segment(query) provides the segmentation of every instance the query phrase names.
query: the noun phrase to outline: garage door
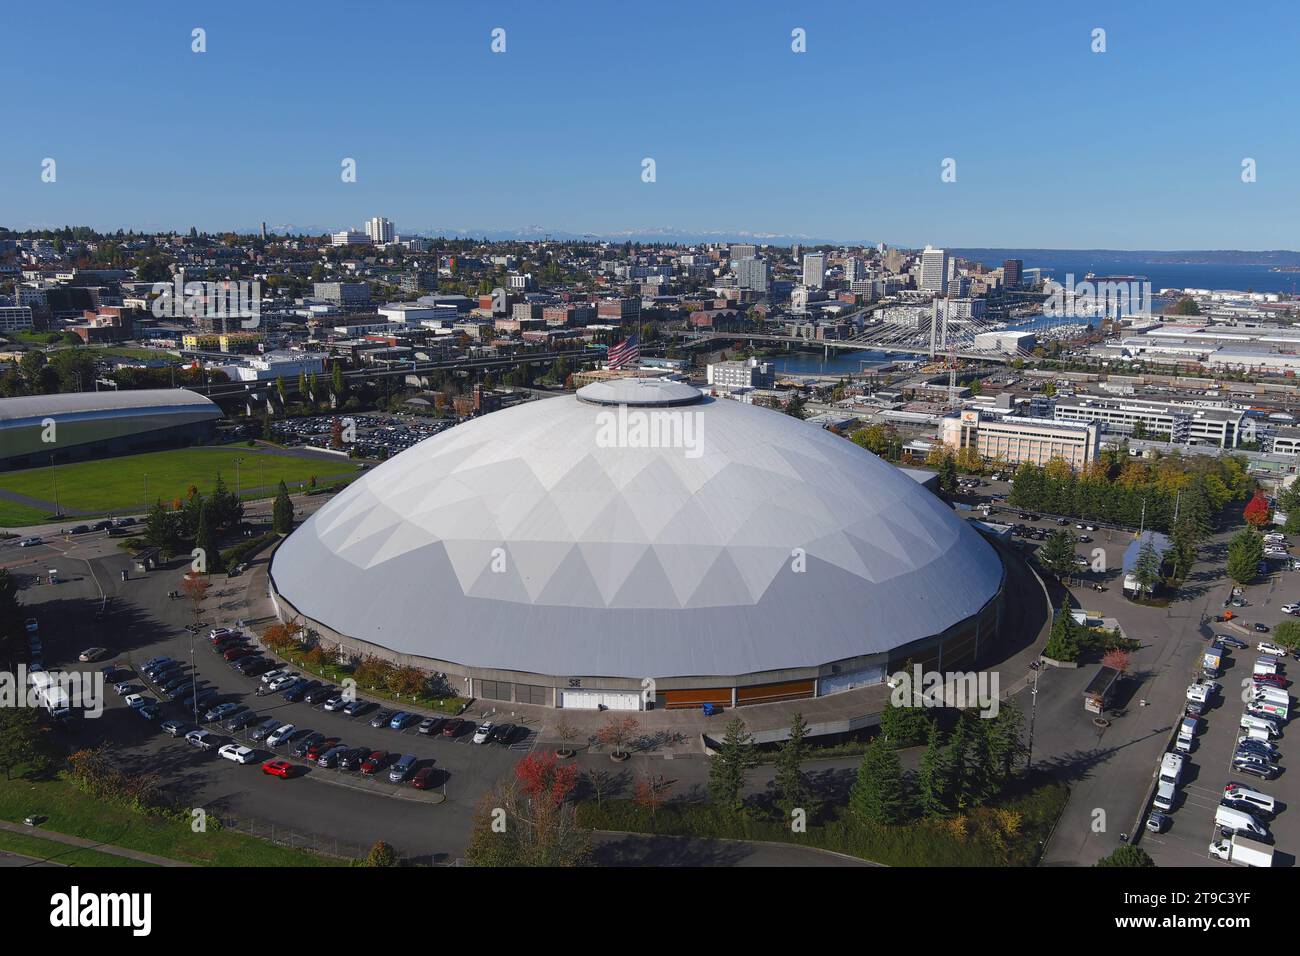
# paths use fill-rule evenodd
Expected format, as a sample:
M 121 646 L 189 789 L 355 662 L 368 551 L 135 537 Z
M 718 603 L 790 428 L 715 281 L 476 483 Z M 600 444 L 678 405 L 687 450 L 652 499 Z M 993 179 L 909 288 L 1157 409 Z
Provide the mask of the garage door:
M 561 695 L 561 707 L 565 709 L 584 710 L 596 710 L 602 707 L 609 710 L 635 711 L 640 709 L 640 694 L 634 691 L 628 692 L 606 692 L 595 690 L 583 690 L 579 691 L 563 691 Z

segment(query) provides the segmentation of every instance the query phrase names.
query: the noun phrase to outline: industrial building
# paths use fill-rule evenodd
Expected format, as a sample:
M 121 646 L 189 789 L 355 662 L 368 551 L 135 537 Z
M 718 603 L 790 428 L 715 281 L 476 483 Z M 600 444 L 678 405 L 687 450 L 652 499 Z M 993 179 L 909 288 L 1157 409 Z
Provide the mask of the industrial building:
M 447 430 L 378 466 L 324 506 L 283 542 L 271 561 L 271 594 L 281 619 L 298 619 L 346 656 L 374 655 L 447 674 L 458 691 L 475 698 L 567 708 L 624 710 L 744 705 L 818 697 L 877 683 L 908 661 L 928 669 L 967 668 L 998 641 L 1005 571 L 995 547 L 912 478 L 844 439 L 780 413 L 708 397 L 684 383 L 663 379 L 605 379 L 569 396 L 519 405 Z
M 211 438 L 216 421 L 223 416 L 219 407 L 207 398 L 186 389 L 152 389 L 146 390 L 66 393 L 0 399 L 0 467 L 7 469 L 49 465 L 52 453 L 59 461 L 98 457 L 176 446 L 203 443 Z

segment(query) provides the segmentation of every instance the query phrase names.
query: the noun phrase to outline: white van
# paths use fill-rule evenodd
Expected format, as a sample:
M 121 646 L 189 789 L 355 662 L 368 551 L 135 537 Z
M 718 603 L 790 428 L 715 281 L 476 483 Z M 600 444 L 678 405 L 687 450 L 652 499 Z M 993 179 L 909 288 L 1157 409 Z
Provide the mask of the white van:
M 1266 743 L 1271 745 L 1271 738 L 1268 731 L 1264 729 L 1251 727 L 1253 728 L 1243 728 L 1238 737 L 1238 741 L 1248 740 L 1252 740 Z
M 1260 730 L 1265 732 L 1270 739 L 1280 736 L 1278 726 L 1275 721 L 1268 718 L 1247 713 L 1241 717 L 1239 726 L 1248 730 Z
M 1189 754 L 1193 747 L 1193 743 L 1199 721 L 1194 717 L 1184 717 L 1180 724 L 1175 746 L 1176 750 L 1182 754 Z
M 1276 662 L 1271 659 L 1267 659 L 1261 658 L 1255 662 L 1253 669 L 1253 674 L 1258 675 L 1274 675 L 1278 673 L 1278 668 Z
M 1234 782 L 1230 782 L 1224 789 L 1223 799 L 1234 800 L 1249 803 L 1259 808 L 1265 816 L 1273 816 L 1276 811 L 1276 802 L 1271 796 Z
M 1223 806 L 1216 808 L 1215 825 L 1234 833 L 1243 832 L 1250 836 L 1265 837 L 1269 835 L 1268 829 L 1264 826 L 1254 817 L 1246 812 Z
M 1257 700 L 1267 700 L 1272 702 L 1289 706 L 1290 699 L 1288 693 L 1280 688 L 1264 685 L 1252 687 L 1251 694 L 1252 699 Z
M 1176 790 L 1174 785 L 1166 781 L 1162 780 L 1158 786 L 1156 794 L 1153 800 L 1153 805 L 1155 809 L 1166 813 L 1173 810 L 1176 797 Z

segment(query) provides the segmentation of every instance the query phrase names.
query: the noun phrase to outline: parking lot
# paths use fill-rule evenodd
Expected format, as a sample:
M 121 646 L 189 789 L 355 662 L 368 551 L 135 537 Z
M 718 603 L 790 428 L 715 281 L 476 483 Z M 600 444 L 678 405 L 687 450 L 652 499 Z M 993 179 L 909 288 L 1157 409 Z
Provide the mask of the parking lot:
M 454 739 L 419 734 L 414 723 L 402 730 L 369 726 L 374 711 L 355 717 L 324 711 L 322 703 L 288 702 L 279 694 L 253 695 L 261 680 L 237 673 L 206 641 L 207 628 L 227 622 L 240 580 L 215 577 L 204 633 L 192 641 L 184 626 L 193 621 L 187 601 L 168 599 L 183 568 L 175 567 L 143 573 L 101 533 L 70 543 L 55 540 L 46 552 L 9 544 L 0 553 L 17 570 L 24 612 L 39 619 L 46 668 L 97 673 L 111 662 L 123 667 L 121 678 L 150 700 L 160 698 L 157 686 L 142 679 L 138 668 L 151 658 L 165 655 L 181 663 L 193 686 L 213 689 L 217 699 L 297 727 L 291 739 L 273 748 L 250 738 L 249 732 L 202 724 L 229 742 L 254 748 L 256 761 L 242 766 L 161 731 L 162 721 L 182 720 L 188 730 L 196 725 L 178 701 L 160 701 L 158 719 L 146 720 L 106 685 L 105 711 L 98 719 L 78 718 L 68 729 L 76 746 L 108 744 L 120 765 L 156 778 L 165 792 L 182 805 L 279 828 L 331 836 L 353 846 L 367 846 L 382 838 L 409 856 L 436 861 L 457 859 L 468 840 L 475 804 L 536 742 L 535 734 L 525 726 L 508 746 L 470 744 L 471 727 Z M 373 776 L 319 767 L 290 754 L 307 732 L 321 732 L 354 746 L 417 757 L 406 782 L 390 783 L 387 764 Z M 263 773 L 261 762 L 275 758 L 288 759 L 295 769 L 287 780 Z M 108 647 L 110 655 L 95 663 L 77 663 L 78 653 L 94 645 Z M 417 789 L 408 782 L 426 767 L 434 768 L 427 791 Z M 474 723 L 492 704 L 474 706 L 464 717 Z M 112 611 L 105 619 L 95 618 L 106 596 Z M 49 585 L 45 576 L 49 566 L 58 569 L 58 584 Z M 504 712 L 488 719 L 519 723 Z
M 456 424 L 455 419 L 437 419 L 397 413 L 393 414 L 344 414 L 298 418 L 274 422 L 273 429 L 275 439 L 285 445 L 318 448 L 329 448 L 333 433 L 335 420 L 352 422 L 355 427 L 355 436 L 344 435 L 343 448 L 362 457 L 375 458 L 390 457 Z
M 1141 844 L 1160 866 L 1233 865 L 1208 857 L 1208 845 L 1219 838 L 1214 818 L 1226 785 L 1230 780 L 1273 797 L 1277 803 L 1275 818 L 1266 822 L 1274 845 L 1274 866 L 1293 866 L 1300 841 L 1300 816 L 1288 808 L 1300 801 L 1300 778 L 1288 772 L 1287 761 L 1295 758 L 1293 736 L 1284 726 L 1282 736 L 1274 742 L 1279 750 L 1280 775 L 1268 780 L 1233 770 L 1232 762 L 1244 709 L 1243 694 L 1259 654 L 1257 644 L 1270 639 L 1272 629 L 1288 616 L 1280 608 L 1300 598 L 1300 574 L 1283 569 L 1242 590 L 1243 605 L 1234 608 L 1233 622 L 1208 622 L 1207 634 L 1225 634 L 1249 645 L 1245 649 L 1230 649 L 1219 682 L 1222 686 L 1205 715 L 1193 749 L 1185 763 L 1179 801 L 1170 815 L 1173 824 L 1165 833 L 1145 833 Z M 1229 590 L 1221 589 L 1219 605 L 1231 598 Z M 1255 623 L 1270 629 L 1266 634 L 1254 630 Z M 1197 675 L 1188 673 L 1188 684 Z

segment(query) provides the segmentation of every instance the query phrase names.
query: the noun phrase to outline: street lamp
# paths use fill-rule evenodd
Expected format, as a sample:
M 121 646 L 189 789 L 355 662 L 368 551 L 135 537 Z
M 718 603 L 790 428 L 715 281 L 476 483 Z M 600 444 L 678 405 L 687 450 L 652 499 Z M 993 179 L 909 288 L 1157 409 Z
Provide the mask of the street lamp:
M 51 452 L 50 459 L 52 472 L 53 490 L 56 516 L 62 514 L 58 499 L 57 476 L 57 470 L 55 462 L 55 454 Z
M 1026 757 L 1027 755 L 1026 772 L 1030 769 L 1032 762 L 1032 749 L 1038 689 L 1038 678 L 1042 666 L 1041 661 L 1036 660 L 1029 665 L 1034 673 L 1034 680 L 1031 692 L 1031 715 L 1028 735 Z
M 243 457 L 238 457 L 234 459 L 234 464 L 236 468 L 236 488 L 235 492 L 237 500 L 240 498 L 240 466 L 243 460 Z

